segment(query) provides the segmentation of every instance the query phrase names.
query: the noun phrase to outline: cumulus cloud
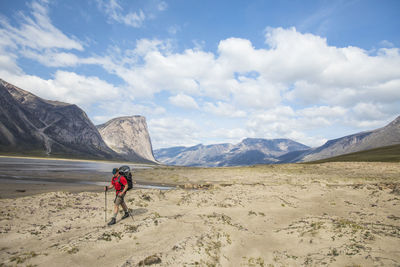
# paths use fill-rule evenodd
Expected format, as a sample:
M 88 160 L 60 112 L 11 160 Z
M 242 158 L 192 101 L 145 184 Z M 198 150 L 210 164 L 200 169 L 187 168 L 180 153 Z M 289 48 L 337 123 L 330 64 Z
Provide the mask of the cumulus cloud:
M 364 102 L 373 99 L 383 102 L 398 101 L 399 97 L 400 57 L 397 48 L 381 49 L 377 55 L 371 55 L 365 50 L 355 47 L 340 48 L 328 45 L 326 39 L 312 34 L 302 34 L 295 29 L 269 28 L 266 32 L 266 43 L 270 48 L 255 49 L 249 40 L 237 38 L 229 38 L 220 42 L 217 55 L 200 49 L 188 49 L 182 52 L 175 52 L 169 42 L 157 40 L 139 40 L 135 50 L 130 51 L 131 66 L 121 68 L 112 68 L 115 74 L 121 77 L 129 84 L 136 95 L 150 96 L 164 90 L 177 94 L 182 93 L 192 96 L 203 96 L 210 97 L 218 101 L 228 100 L 236 106 L 261 109 L 272 108 L 284 101 L 299 102 L 305 105 L 317 105 L 349 107 L 360 101 Z
M 321 117 L 330 118 L 338 118 L 342 117 L 346 114 L 347 110 L 345 108 L 338 106 L 313 106 L 315 107 L 311 107 L 303 109 L 298 111 L 298 114 L 309 118 Z
M 165 118 L 153 119 L 149 120 L 148 125 L 150 134 L 154 148 L 159 148 L 177 146 L 190 146 L 195 145 L 201 143 L 202 138 L 201 134 L 199 134 L 201 130 L 197 124 L 191 120 L 182 118 L 163 117 Z
M 199 107 L 196 101 L 191 97 L 184 94 L 178 94 L 178 95 L 170 97 L 169 98 L 169 102 L 175 106 L 187 109 L 198 109 Z
M 353 110 L 357 117 L 362 120 L 367 120 L 365 119 L 371 120 L 382 119 L 384 116 L 379 107 L 376 106 L 378 105 L 371 103 L 358 103 L 357 105 L 353 107 Z
M 229 143 L 234 144 L 238 143 L 244 139 L 249 137 L 253 137 L 251 132 L 244 128 L 234 127 L 236 128 L 225 128 L 221 127 L 223 128 L 218 128 L 214 129 L 206 134 L 207 139 L 212 140 L 209 144 L 214 144 L 216 139 L 218 143 Z
M 133 49 L 121 50 L 118 46 L 109 47 L 106 52 L 86 58 L 80 56 L 75 52 L 84 50 L 83 43 L 72 36 L 68 36 L 52 25 L 46 3 L 36 1 L 31 4 L 31 15 L 21 14 L 16 26 L 9 23 L 4 17 L 0 17 L 0 75 L 7 80 L 42 97 L 79 104 L 90 109 L 95 106 L 106 111 L 94 115 L 97 124 L 112 116 L 129 115 L 141 112 L 154 116 L 149 120 L 149 129 L 158 148 L 176 145 L 192 145 L 205 140 L 232 140 L 243 137 L 279 138 L 286 137 L 313 146 L 322 144 L 326 139 L 314 130 L 323 127 L 351 125 L 360 129 L 382 125 L 400 113 L 400 50 L 386 42 L 382 43 L 383 47 L 372 53 L 358 47 L 336 47 L 328 44 L 327 39 L 313 34 L 300 32 L 293 28 L 267 28 L 265 32 L 265 47 L 257 48 L 249 40 L 241 38 L 228 38 L 219 42 L 217 52 L 205 51 L 200 45 L 180 52 L 174 40 L 139 39 Z M 25 74 L 17 63 L 19 57 L 29 58 L 49 67 L 72 67 L 84 64 L 100 66 L 106 71 L 122 79 L 123 85 L 116 86 L 98 77 L 85 75 L 69 71 L 56 70 L 52 78 L 47 79 Z M 192 109 L 239 121 L 243 127 L 232 125 L 202 132 L 201 128 L 182 114 L 182 118 L 162 117 L 169 111 L 151 102 L 157 96 L 164 92 L 170 96 L 168 100 L 170 104 L 183 109 Z M 112 22 L 122 23 L 134 27 L 141 27 L 147 18 L 142 9 L 126 14 L 117 0 L 104 1 L 98 0 L 99 6 Z M 158 11 L 166 10 L 167 5 L 163 2 L 159 2 Z M 109 105 L 109 99 L 126 99 Z M 125 111 L 120 112 L 118 106 Z
M 55 74 L 53 79 L 43 79 L 37 76 L 29 75 L 8 76 L 7 81 L 19 87 L 27 90 L 37 95 L 47 99 L 57 100 L 80 105 L 80 106 L 87 107 L 98 102 L 112 99 L 116 99 L 123 94 L 119 92 L 119 89 L 95 76 L 89 76 L 79 75 L 73 72 L 57 71 Z
M 270 139 L 279 138 L 287 138 L 312 146 L 319 146 L 326 142 L 326 139 L 322 136 L 306 134 L 308 130 L 330 125 L 330 121 L 329 116 L 309 116 L 315 114 L 308 110 L 304 112 L 309 113 L 308 116 L 301 116 L 302 111 L 298 112 L 294 111 L 290 106 L 279 106 L 272 109 L 264 110 L 263 112 L 253 113 L 249 119 L 246 126 L 252 137 L 258 137 Z
M 205 112 L 209 112 L 218 116 L 229 117 L 235 117 L 237 118 L 244 117 L 247 115 L 245 111 L 241 110 L 237 110 L 234 105 L 224 102 L 219 101 L 215 104 L 210 102 L 205 103 L 203 108 Z
M 166 111 L 164 107 L 159 106 L 152 103 L 141 104 L 133 103 L 125 98 L 123 97 L 116 97 L 110 101 L 106 101 L 99 103 L 99 107 L 101 110 L 101 112 L 97 111 L 93 117 L 93 122 L 96 124 L 101 124 L 106 122 L 111 119 L 118 117 L 126 116 L 139 115 L 144 115 L 144 114 L 152 116 L 162 115 L 166 113 Z

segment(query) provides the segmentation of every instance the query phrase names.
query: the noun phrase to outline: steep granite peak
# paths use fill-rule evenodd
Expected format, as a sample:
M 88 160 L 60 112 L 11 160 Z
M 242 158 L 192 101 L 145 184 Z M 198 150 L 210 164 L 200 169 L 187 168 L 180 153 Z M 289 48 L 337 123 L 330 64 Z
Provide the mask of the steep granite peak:
M 115 118 L 97 127 L 103 139 L 110 148 L 121 155 L 128 160 L 134 161 L 143 159 L 147 161 L 154 162 L 156 161 L 154 157 L 150 138 L 145 117 L 137 115 L 133 116 L 128 116 Z

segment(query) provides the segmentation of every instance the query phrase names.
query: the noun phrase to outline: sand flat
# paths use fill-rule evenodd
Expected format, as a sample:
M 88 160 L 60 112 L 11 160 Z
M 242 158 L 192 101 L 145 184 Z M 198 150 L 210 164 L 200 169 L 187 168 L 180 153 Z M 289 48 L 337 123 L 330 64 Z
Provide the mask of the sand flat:
M 183 189 L 164 191 L 149 189 L 130 191 L 127 197 L 128 205 L 133 210 L 134 220 L 128 218 L 111 227 L 105 226 L 104 209 L 104 193 L 88 192 L 75 193 L 65 192 L 52 192 L 13 199 L 0 199 L 0 260 L 3 265 L 72 266 L 137 266 L 141 263 L 159 262 L 157 266 L 366 266 L 400 266 L 400 164 L 380 163 L 331 163 L 333 164 L 262 166 L 239 168 L 161 168 L 141 171 L 135 174 L 145 180 L 157 179 L 161 182 L 175 182 L 185 188 L 198 187 L 205 182 L 208 189 L 189 190 Z M 108 219 L 111 215 L 113 196 L 111 191 L 108 195 Z

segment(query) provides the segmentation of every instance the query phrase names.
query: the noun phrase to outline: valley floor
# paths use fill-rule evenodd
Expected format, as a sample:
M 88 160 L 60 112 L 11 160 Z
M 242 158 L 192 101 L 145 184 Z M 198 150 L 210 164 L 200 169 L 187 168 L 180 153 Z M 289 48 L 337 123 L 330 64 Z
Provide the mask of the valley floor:
M 237 168 L 181 168 L 173 167 L 139 170 L 134 174 L 140 180 L 179 184 L 187 188 L 203 188 L 195 190 L 179 189 L 166 191 L 154 190 L 140 190 L 130 191 L 126 198 L 128 205 L 133 210 L 134 220 L 128 218 L 111 227 L 105 226 L 104 209 L 104 193 L 84 192 L 79 193 L 53 192 L 13 199 L 0 199 L 0 266 L 28 265 L 35 266 L 135 266 L 155 263 L 159 266 L 381 266 L 400 266 L 400 164 L 386 163 L 327 163 L 308 165 L 302 164 L 261 166 Z M 113 194 L 108 192 L 108 220 L 111 214 Z

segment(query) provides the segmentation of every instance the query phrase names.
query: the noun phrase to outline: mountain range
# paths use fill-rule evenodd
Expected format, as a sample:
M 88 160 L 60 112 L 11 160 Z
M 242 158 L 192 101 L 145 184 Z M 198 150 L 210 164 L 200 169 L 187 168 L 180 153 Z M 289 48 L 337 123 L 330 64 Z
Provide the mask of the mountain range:
M 90 120 L 84 111 L 75 105 L 62 102 L 46 100 L 4 81 L 0 78 L 0 152 L 8 154 L 19 154 L 41 156 L 48 156 L 101 159 L 116 160 L 126 160 L 139 162 L 154 163 L 154 157 L 147 151 L 143 153 L 140 148 L 146 147 L 146 149 L 152 151 L 150 139 L 144 139 L 139 135 L 142 146 L 132 146 L 130 155 L 117 150 L 113 150 L 105 141 L 96 127 Z M 143 131 L 147 131 L 147 126 L 145 126 L 145 120 L 142 116 L 140 125 L 138 127 L 131 123 L 132 129 L 126 127 L 122 128 L 124 132 L 129 138 L 136 139 L 135 133 L 138 129 L 143 135 Z M 106 141 L 110 139 L 106 136 Z M 135 153 L 136 157 L 132 156 Z
M 189 147 L 177 147 L 158 149 L 154 151 L 156 159 L 162 163 L 171 165 L 192 166 L 205 166 L 209 167 L 218 166 L 234 166 L 260 164 L 272 164 L 287 163 L 306 162 L 313 161 L 350 153 L 398 144 L 400 144 L 400 116 L 386 126 L 375 130 L 362 132 L 336 139 L 327 141 L 324 145 L 316 148 L 312 148 L 288 139 L 270 139 L 248 138 L 235 145 L 230 144 L 200 145 Z
M 283 155 L 295 151 L 303 151 L 309 149 L 309 147 L 291 140 L 289 139 L 275 139 L 271 140 L 256 138 L 248 138 L 235 145 L 231 144 L 223 144 L 209 145 L 205 146 L 200 144 L 192 147 L 176 147 L 163 149 L 159 149 L 154 151 L 156 159 L 164 164 L 188 166 L 202 166 L 213 167 L 245 165 L 278 163 L 278 158 Z
M 377 129 L 358 133 L 332 140 L 327 141 L 324 145 L 303 152 L 298 155 L 292 154 L 285 155 L 281 160 L 282 163 L 297 162 L 305 162 L 318 160 L 355 152 L 393 145 L 400 144 L 400 115 L 396 119 L 384 127 Z
M 130 116 L 115 118 L 103 124 L 96 126 L 92 123 L 84 111 L 75 105 L 57 101 L 46 100 L 0 79 L 0 153 L 5 154 L 83 158 L 118 160 L 124 160 L 141 163 L 155 163 L 159 162 L 171 165 L 194 166 L 231 166 L 304 162 L 314 161 L 345 154 L 393 145 L 400 144 L 400 116 L 386 126 L 378 129 L 354 134 L 329 141 L 317 148 L 312 148 L 289 139 L 275 139 L 247 138 L 237 144 L 198 145 L 191 147 L 176 147 L 153 150 L 145 118 L 141 116 Z

